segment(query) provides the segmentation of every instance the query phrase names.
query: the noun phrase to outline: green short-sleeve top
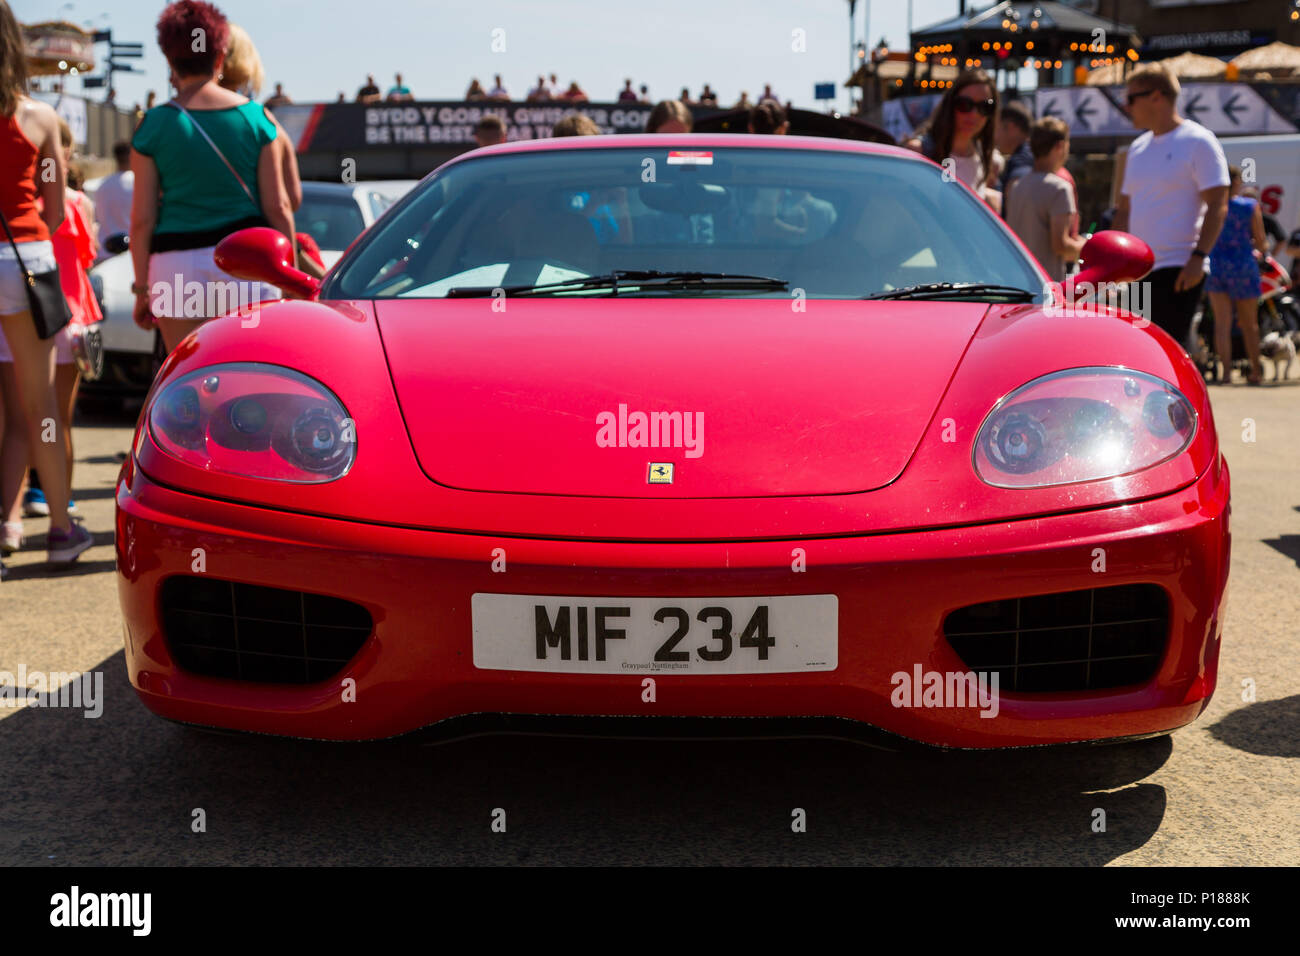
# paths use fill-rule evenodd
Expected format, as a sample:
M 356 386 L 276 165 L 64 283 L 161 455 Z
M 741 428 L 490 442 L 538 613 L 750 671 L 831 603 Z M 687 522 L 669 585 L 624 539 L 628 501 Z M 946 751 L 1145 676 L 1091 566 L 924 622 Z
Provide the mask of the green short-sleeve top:
M 223 227 L 262 216 L 257 177 L 258 161 L 262 149 L 276 138 L 277 128 L 261 105 L 252 101 L 239 106 L 216 110 L 190 110 L 188 116 L 166 103 L 148 111 L 133 136 L 132 147 L 154 160 L 158 171 L 161 195 L 155 235 L 218 232 Z M 252 194 L 251 198 L 193 123 L 198 123 L 227 159 Z

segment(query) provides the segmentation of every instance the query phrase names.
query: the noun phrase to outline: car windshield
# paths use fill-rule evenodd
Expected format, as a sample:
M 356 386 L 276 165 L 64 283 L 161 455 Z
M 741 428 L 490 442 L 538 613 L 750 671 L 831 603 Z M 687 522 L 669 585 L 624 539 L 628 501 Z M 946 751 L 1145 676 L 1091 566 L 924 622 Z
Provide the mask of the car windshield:
M 428 298 L 477 294 L 715 296 L 854 298 L 931 283 L 967 283 L 1041 291 L 1042 279 L 983 204 L 932 165 L 897 156 L 796 148 L 711 147 L 688 150 L 667 144 L 664 148 L 598 148 L 496 155 L 460 162 L 419 186 L 400 208 L 362 240 L 321 291 L 326 298 Z
M 365 228 L 364 220 L 356 200 L 351 191 L 332 193 L 304 190 L 303 203 L 294 215 L 296 231 L 308 232 L 322 250 L 339 251 L 346 249 Z

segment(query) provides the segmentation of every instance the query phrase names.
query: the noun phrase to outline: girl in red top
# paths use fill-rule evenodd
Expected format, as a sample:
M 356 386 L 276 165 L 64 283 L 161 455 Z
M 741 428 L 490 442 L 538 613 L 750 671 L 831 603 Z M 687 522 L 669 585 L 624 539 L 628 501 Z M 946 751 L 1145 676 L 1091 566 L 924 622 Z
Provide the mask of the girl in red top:
M 62 223 L 65 210 L 65 168 L 54 109 L 26 96 L 26 59 L 21 33 L 6 0 L 0 0 L 0 210 L 21 252 L 24 265 L 30 272 L 46 272 L 55 265 L 50 237 Z M 55 338 L 40 339 L 26 297 L 24 279 L 12 247 L 6 240 L 0 248 L 0 326 L 13 357 L 12 387 L 0 401 L 0 437 L 8 427 L 25 428 L 32 459 L 46 479 L 44 488 L 49 507 L 48 559 L 53 563 L 72 562 L 93 543 L 90 534 L 68 518 L 67 437 L 64 427 L 46 428 L 43 423 L 59 420 L 54 384 Z M 45 202 L 38 211 L 37 196 Z
M 75 145 L 72 133 L 66 122 L 59 118 L 60 140 L 70 188 L 65 190 L 65 217 L 51 238 L 54 257 L 59 269 L 61 284 L 73 319 L 54 336 L 56 361 L 55 382 L 59 427 L 66 438 L 66 470 L 68 486 L 71 490 L 74 457 L 72 422 L 80 376 L 73 354 L 73 340 L 86 326 L 102 320 L 102 314 L 87 272 L 88 267 L 93 264 L 97 248 L 93 204 L 79 189 L 81 174 L 73 164 Z M 20 548 L 23 538 L 19 492 L 28 462 L 28 450 L 25 429 L 11 426 L 0 445 L 0 506 L 4 517 L 3 527 L 0 531 L 0 553 L 8 554 Z M 34 468 L 32 485 L 21 503 L 30 515 L 49 514 L 48 502 L 37 479 L 38 473 Z M 0 335 L 0 363 L 13 363 L 6 341 Z M 12 381 L 13 365 L 0 365 L 0 375 Z M 76 505 L 69 496 L 68 512 L 77 515 Z

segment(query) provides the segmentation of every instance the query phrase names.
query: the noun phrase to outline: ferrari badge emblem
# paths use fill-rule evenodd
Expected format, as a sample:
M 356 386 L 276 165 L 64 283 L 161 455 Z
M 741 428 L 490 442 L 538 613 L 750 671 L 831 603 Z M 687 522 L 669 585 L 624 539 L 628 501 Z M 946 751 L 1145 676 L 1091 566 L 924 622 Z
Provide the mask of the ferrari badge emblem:
M 673 484 L 674 467 L 673 463 L 651 462 L 648 467 L 647 482 L 651 484 Z

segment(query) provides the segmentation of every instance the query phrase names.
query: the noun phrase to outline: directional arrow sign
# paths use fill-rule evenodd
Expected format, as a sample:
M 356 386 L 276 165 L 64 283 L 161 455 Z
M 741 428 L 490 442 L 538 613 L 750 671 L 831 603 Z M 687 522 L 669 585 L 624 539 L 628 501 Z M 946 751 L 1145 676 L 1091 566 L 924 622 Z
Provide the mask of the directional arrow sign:
M 1189 96 L 1183 107 L 1184 112 L 1192 119 L 1200 122 L 1196 114 L 1202 112 L 1206 112 L 1210 107 L 1200 104 L 1201 93 L 1194 93 Z
M 1057 98 L 1048 98 L 1042 112 L 1042 117 L 1052 117 L 1061 118 L 1062 115 L 1057 108 Z
M 1092 105 L 1087 98 L 1081 98 L 1080 102 L 1075 106 L 1074 114 L 1076 121 L 1083 127 L 1085 131 L 1091 131 L 1091 125 L 1088 121 L 1088 118 L 1094 115 L 1097 111 Z
M 1240 121 L 1236 117 L 1235 113 L 1248 111 L 1249 107 L 1245 104 L 1239 102 L 1240 94 L 1235 92 L 1221 103 L 1221 109 L 1227 119 L 1235 125 L 1240 125 Z

